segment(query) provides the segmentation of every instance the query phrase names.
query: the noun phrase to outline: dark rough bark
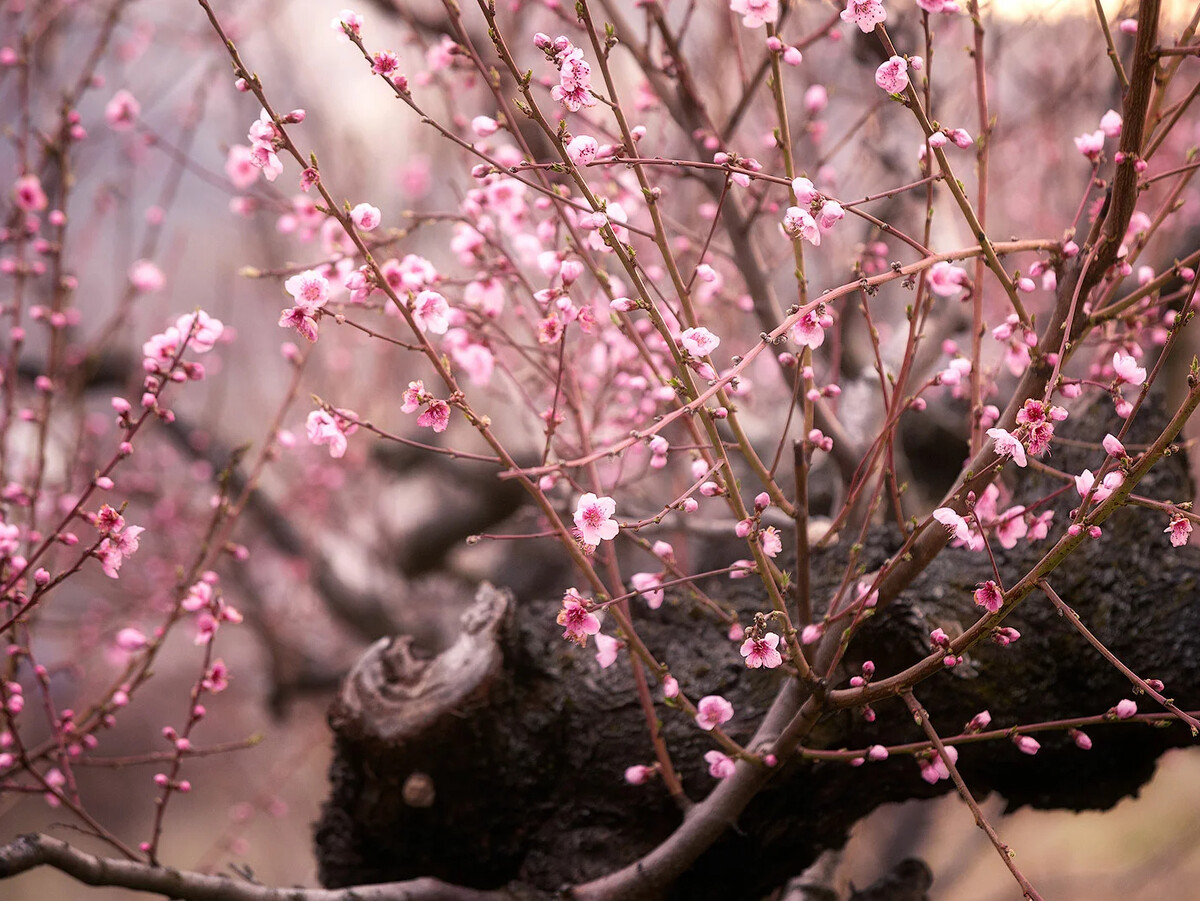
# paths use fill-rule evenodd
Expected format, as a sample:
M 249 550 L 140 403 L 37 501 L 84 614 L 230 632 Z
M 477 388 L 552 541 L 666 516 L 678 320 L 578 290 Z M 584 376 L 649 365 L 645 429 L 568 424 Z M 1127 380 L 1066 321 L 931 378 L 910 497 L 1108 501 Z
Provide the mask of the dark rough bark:
M 513 883 L 547 892 L 610 872 L 647 852 L 669 834 L 681 815 L 659 783 L 629 787 L 621 777 L 627 765 L 650 762 L 646 730 L 626 665 L 599 670 L 591 652 L 566 643 L 554 621 L 557 600 L 511 608 L 495 590 L 485 589 L 461 645 L 423 672 L 387 642 L 375 646 L 350 678 L 331 715 L 337 751 L 331 772 L 332 793 L 316 831 L 323 883 L 333 886 L 427 875 L 481 888 Z M 1168 695 L 1186 710 L 1200 706 L 1200 609 L 1195 602 L 1200 550 L 1168 547 L 1162 514 L 1128 508 L 1105 522 L 1103 539 L 1091 542 L 1053 574 L 1051 584 L 1094 633 L 1137 674 L 1166 681 Z M 843 845 L 851 825 L 882 803 L 944 794 L 951 784 L 926 785 L 910 756 L 859 766 L 806 760 L 789 761 L 730 829 L 676 884 L 670 897 L 693 899 L 754 899 L 799 872 L 824 849 Z M 979 710 L 990 710 L 994 727 L 1102 713 L 1131 692 L 1129 682 L 1099 656 L 1041 595 L 1033 595 L 1006 619 L 1023 637 L 1008 649 L 985 641 L 964 662 L 917 687 L 916 693 L 942 735 L 955 734 Z M 958 767 L 978 796 L 996 790 L 1013 806 L 1104 810 L 1146 783 L 1164 749 L 1192 743 L 1186 726 L 1121 724 L 1088 728 L 1096 749 L 1084 753 L 1061 733 L 1041 733 L 1042 752 L 1029 758 L 1006 739 L 963 747 Z M 727 729 L 735 740 L 746 742 L 785 675 L 747 670 L 722 628 L 683 601 L 636 614 L 639 634 L 695 697 L 722 693 L 737 710 Z M 977 617 L 969 592 L 991 574 L 987 556 L 948 548 L 854 643 L 841 684 L 869 657 L 884 675 L 926 656 L 932 627 L 954 633 Z M 808 745 L 831 748 L 924 740 L 899 699 L 879 704 L 874 724 L 851 710 L 828 716 Z M 678 711 L 661 707 L 664 734 L 690 797 L 702 797 L 712 785 L 702 757 L 713 741 Z M 1165 460 L 1138 493 L 1179 502 L 1192 497 L 1183 454 Z M 749 619 L 763 602 L 750 580 L 711 587 Z M 1046 545 L 1021 544 L 1009 553 L 996 548 L 1006 583 L 1024 573 Z M 865 570 L 875 569 L 900 545 L 897 533 L 879 528 L 862 551 Z M 837 582 L 844 552 L 835 551 L 813 562 L 816 598 Z M 1052 462 L 1070 472 L 1098 466 L 1103 454 L 1062 448 Z M 459 695 L 420 703 L 439 677 Z M 1062 496 L 1055 519 L 1060 530 L 1076 494 Z M 1022 492 L 1056 487 L 1025 475 Z M 1141 697 L 1141 711 L 1154 712 L 1153 702 Z M 407 691 L 417 702 L 396 703 Z M 1085 433 L 1104 434 L 1092 421 Z

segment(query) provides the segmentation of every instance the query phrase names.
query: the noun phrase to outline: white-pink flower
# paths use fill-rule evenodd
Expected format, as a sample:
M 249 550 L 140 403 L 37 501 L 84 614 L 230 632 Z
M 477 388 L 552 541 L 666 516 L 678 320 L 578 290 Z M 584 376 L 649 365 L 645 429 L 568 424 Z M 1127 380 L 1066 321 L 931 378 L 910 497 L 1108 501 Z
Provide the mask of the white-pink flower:
M 596 633 L 595 638 L 597 652 L 595 657 L 601 669 L 607 668 L 615 662 L 621 645 L 620 641 L 602 633 Z
M 639 592 L 652 610 L 660 607 L 664 599 L 664 592 L 661 586 L 662 578 L 662 573 L 639 572 L 633 574 L 630 578 L 630 582 L 635 591 Z
M 379 225 L 381 221 L 381 213 L 379 209 L 367 203 L 360 203 L 353 208 L 350 214 L 353 221 L 358 228 L 364 231 L 371 231 Z
M 1112 363 L 1118 383 L 1128 383 L 1135 386 L 1140 386 L 1145 382 L 1146 376 L 1145 368 L 1137 366 L 1136 361 L 1133 357 L 1118 350 L 1113 356 Z
M 903 57 L 893 56 L 878 67 L 875 74 L 875 81 L 878 86 L 889 94 L 897 94 L 903 92 L 909 83 L 908 71 L 908 63 Z
M 821 319 L 814 308 L 797 321 L 793 327 L 793 338 L 798 344 L 815 350 L 823 344 L 825 335 Z
M 720 344 L 720 338 L 705 327 L 687 328 L 680 336 L 680 344 L 691 354 L 696 357 L 703 357 L 709 355 Z
M 586 647 L 587 636 L 599 634 L 601 626 L 599 619 L 584 607 L 583 599 L 574 588 L 568 588 L 564 594 L 563 605 L 556 618 L 556 622 L 564 627 L 563 638 Z
M 761 638 L 748 638 L 741 644 L 740 653 L 746 660 L 746 667 L 751 668 L 774 668 L 782 665 L 782 656 L 777 649 L 780 639 L 778 634 L 770 632 Z
M 1103 149 L 1105 135 L 1103 131 L 1097 130 L 1091 133 L 1081 135 L 1074 138 L 1074 143 L 1078 151 L 1094 163 L 1098 159 Z
M 423 290 L 417 294 L 412 303 L 412 313 L 417 326 L 423 330 L 438 334 L 445 334 L 449 327 L 449 307 L 447 301 L 440 293 L 430 290 Z
M 1191 522 L 1185 517 L 1179 514 L 1175 514 L 1170 521 L 1169 526 L 1163 531 L 1170 533 L 1170 541 L 1173 547 L 1180 547 L 1186 545 L 1189 541 L 1190 535 L 1193 530 Z
M 763 530 L 760 534 L 760 540 L 765 555 L 772 558 L 778 555 L 782 550 L 782 538 L 777 528 L 770 526 Z
M 987 429 L 987 435 L 993 439 L 995 453 L 999 456 L 1010 456 L 1019 468 L 1028 465 L 1024 447 L 1018 439 L 1006 430 L 998 428 Z
M 734 713 L 734 708 L 727 700 L 718 695 L 710 695 L 701 698 L 697 705 L 698 712 L 695 719 L 700 728 L 706 731 L 710 731 L 714 728 L 730 720 Z
M 586 493 L 580 498 L 574 516 L 574 521 L 580 533 L 580 538 L 584 543 L 594 547 L 599 545 L 601 541 L 614 539 L 619 530 L 618 523 L 612 519 L 616 508 L 615 500 L 610 497 L 598 497 L 593 493 Z
M 704 758 L 709 765 L 709 774 L 718 779 L 725 779 L 734 775 L 736 771 L 736 765 L 730 757 L 722 752 L 714 749 L 705 753 Z
M 939 261 L 930 268 L 927 279 L 931 291 L 939 296 L 950 297 L 957 295 L 967 280 L 967 276 L 964 271 L 946 261 Z
M 818 224 L 809 211 L 800 207 L 793 206 L 788 208 L 783 219 L 783 226 L 785 233 L 794 238 L 799 237 L 810 242 L 815 246 L 820 246 L 821 234 Z
M 597 140 L 589 135 L 577 135 L 567 144 L 566 149 L 568 156 L 576 165 L 585 166 L 595 160 L 599 147 Z
M 843 21 L 857 25 L 863 33 L 870 33 L 879 24 L 886 20 L 886 11 L 883 7 L 881 0 L 848 0 L 845 10 L 839 15 Z
M 732 12 L 743 16 L 742 24 L 748 28 L 758 28 L 765 24 L 774 24 L 778 18 L 778 0 L 730 0 L 730 8 Z
M 285 281 L 284 288 L 294 298 L 296 306 L 310 316 L 314 315 L 316 311 L 325 305 L 330 295 L 330 288 L 328 280 L 319 272 L 309 269 L 291 277 Z

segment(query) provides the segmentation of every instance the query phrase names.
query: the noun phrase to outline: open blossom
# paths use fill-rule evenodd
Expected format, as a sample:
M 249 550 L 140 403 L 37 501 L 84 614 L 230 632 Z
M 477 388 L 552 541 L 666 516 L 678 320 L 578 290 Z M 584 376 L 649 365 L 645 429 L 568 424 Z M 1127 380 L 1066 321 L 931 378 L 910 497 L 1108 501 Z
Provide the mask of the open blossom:
M 800 237 L 816 246 L 820 245 L 821 235 L 819 225 L 807 209 L 793 206 L 786 211 L 783 222 L 784 231 L 791 237 Z
M 430 428 L 436 433 L 444 432 L 448 427 L 450 416 L 450 408 L 447 402 L 438 398 L 429 403 L 428 407 L 418 417 L 416 421 L 417 426 Z
M 663 604 L 664 592 L 661 586 L 662 578 L 662 573 L 639 572 L 633 574 L 630 578 L 630 582 L 635 591 L 639 592 L 651 609 L 657 609 Z
M 1140 386 L 1145 382 L 1146 376 L 1145 368 L 1137 366 L 1136 361 L 1133 357 L 1118 350 L 1113 356 L 1112 363 L 1118 384 L 1127 383 L 1136 386 Z
M 821 316 L 815 309 L 810 311 L 800 318 L 793 327 L 793 338 L 798 344 L 815 350 L 823 344 L 825 336 L 824 329 L 832 325 L 832 317 L 827 315 Z
M 742 644 L 740 650 L 741 656 L 745 657 L 747 668 L 774 668 L 782 665 L 782 656 L 777 649 L 780 639 L 778 634 L 770 632 L 761 638 L 747 638 Z
M 776 557 L 782 550 L 782 538 L 779 532 L 775 527 L 772 526 L 767 528 L 760 533 L 760 539 L 764 554 L 769 557 Z
M 691 354 L 696 357 L 708 356 L 720 344 L 720 338 L 706 328 L 698 327 L 686 329 L 680 336 L 680 344 Z
M 848 0 L 845 10 L 839 15 L 843 21 L 857 25 L 863 33 L 870 33 L 879 24 L 886 20 L 886 11 L 883 7 L 881 0 Z
M 596 633 L 595 638 L 597 651 L 596 658 L 600 668 L 604 669 L 612 665 L 616 660 L 621 645 L 620 641 L 602 633 Z
M 437 334 L 445 334 L 449 327 L 449 307 L 445 297 L 436 291 L 428 290 L 422 290 L 415 298 L 412 303 L 412 315 L 419 328 Z
M 736 764 L 729 756 L 718 750 L 713 749 L 705 753 L 704 757 L 709 766 L 709 774 L 715 778 L 724 779 L 733 776 L 736 771 Z
M 1024 467 L 1028 464 L 1024 447 L 1018 439 L 1006 430 L 997 428 L 987 429 L 987 435 L 993 439 L 995 453 L 999 456 L 1010 456 L 1019 467 Z
M 568 588 L 564 595 L 563 604 L 555 621 L 564 628 L 563 638 L 574 642 L 582 647 L 586 645 L 588 636 L 599 634 L 601 626 L 599 619 L 584 607 L 583 599 L 574 588 Z
M 355 36 L 360 38 L 363 21 L 360 15 L 349 9 L 343 9 L 338 15 L 331 20 L 331 29 L 337 33 L 340 41 L 348 42 L 347 31 Z
M 1116 137 L 1120 135 L 1123 124 L 1123 120 L 1121 114 L 1110 108 L 1102 117 L 1099 123 L 1100 130 L 1108 137 Z
M 774 24 L 778 18 L 778 0 L 730 0 L 730 8 L 732 12 L 743 16 L 742 23 L 746 28 L 757 28 L 765 24 Z
M 347 436 L 357 431 L 357 415 L 353 411 L 339 410 L 335 415 L 325 410 L 313 410 L 307 417 L 306 428 L 309 441 L 315 445 L 328 444 L 330 457 L 337 458 L 344 456 L 347 446 Z
M 119 578 L 119 570 L 125 558 L 130 556 L 138 550 L 140 542 L 139 537 L 145 528 L 137 526 L 128 526 L 119 533 L 111 535 L 103 540 L 96 552 L 101 562 L 104 573 L 110 578 L 115 579 Z
M 701 698 L 697 705 L 698 712 L 695 718 L 697 723 L 701 729 L 708 731 L 730 720 L 734 713 L 734 708 L 726 699 L 717 695 L 711 695 Z
M 619 526 L 612 518 L 615 511 L 615 500 L 610 497 L 598 497 L 593 493 L 586 493 L 580 498 L 574 516 L 574 521 L 580 533 L 581 541 L 594 547 L 604 540 L 612 540 L 618 534 Z
M 1091 133 L 1081 135 L 1074 138 L 1074 143 L 1078 151 L 1093 162 L 1097 161 L 1102 153 L 1105 136 L 1104 132 L 1099 129 Z
M 908 69 L 908 63 L 903 57 L 893 56 L 877 68 L 875 75 L 875 81 L 878 86 L 889 94 L 897 94 L 903 92 L 909 84 Z
M 1163 531 L 1170 533 L 1170 541 L 1173 547 L 1181 547 L 1188 543 L 1193 527 L 1189 519 L 1179 514 L 1175 514 L 1170 521 L 1169 526 Z
M 330 288 L 328 280 L 320 273 L 315 270 L 309 269 L 292 276 L 285 281 L 284 288 L 294 299 L 295 305 L 311 315 L 324 306 L 330 296 Z
M 974 599 L 976 604 L 985 608 L 990 613 L 997 613 L 1003 605 L 1003 595 L 997 583 L 993 579 L 986 582 L 980 583 L 974 594 Z
M 940 261 L 930 268 L 927 280 L 930 290 L 939 296 L 946 297 L 951 297 L 958 294 L 967 280 L 967 275 L 963 270 L 945 261 Z
M 551 95 L 554 100 L 561 103 L 568 111 L 577 112 L 583 108 L 593 107 L 597 101 L 591 94 L 591 67 L 583 58 L 583 50 L 573 47 L 562 55 L 560 66 L 560 83 L 552 87 Z

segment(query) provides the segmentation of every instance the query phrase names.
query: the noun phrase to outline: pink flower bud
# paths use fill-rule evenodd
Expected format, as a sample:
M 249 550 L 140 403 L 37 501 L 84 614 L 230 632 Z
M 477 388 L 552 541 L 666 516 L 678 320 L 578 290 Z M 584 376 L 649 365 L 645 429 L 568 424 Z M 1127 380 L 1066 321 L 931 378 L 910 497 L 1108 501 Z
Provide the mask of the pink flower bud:
M 1023 753 L 1030 755 L 1035 755 L 1040 749 L 1040 743 L 1030 736 L 1026 735 L 1018 735 L 1013 737 L 1014 745 Z
M 1110 711 L 1115 714 L 1118 719 L 1128 719 L 1137 713 L 1137 704 L 1133 701 L 1129 699 L 1123 699 Z

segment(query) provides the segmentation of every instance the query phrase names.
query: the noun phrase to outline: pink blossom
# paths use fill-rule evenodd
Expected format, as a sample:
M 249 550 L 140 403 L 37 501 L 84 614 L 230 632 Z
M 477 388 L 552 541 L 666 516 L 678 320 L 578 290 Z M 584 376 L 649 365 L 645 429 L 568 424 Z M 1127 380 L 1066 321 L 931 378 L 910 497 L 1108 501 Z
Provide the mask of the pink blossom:
M 1168 526 L 1164 531 L 1170 533 L 1170 541 L 1173 547 L 1180 547 L 1188 544 L 1193 527 L 1189 519 L 1180 514 L 1175 514 L 1172 517 Z
M 320 273 L 315 270 L 309 269 L 292 276 L 285 281 L 284 288 L 294 298 L 296 306 L 310 316 L 325 305 L 330 295 L 330 288 L 328 280 Z
M 1097 130 L 1091 133 L 1081 135 L 1074 138 L 1074 143 L 1078 151 L 1094 163 L 1098 160 L 1103 150 L 1105 135 L 1103 131 Z
M 1115 110 L 1109 109 L 1102 117 L 1099 123 L 1100 130 L 1108 137 L 1114 138 L 1120 135 L 1123 123 L 1122 115 Z
M 564 627 L 563 637 L 581 646 L 586 646 L 587 636 L 599 634 L 601 628 L 599 619 L 585 608 L 582 598 L 574 588 L 568 588 L 564 595 L 563 605 L 556 618 L 556 622 Z
M 782 539 L 780 533 L 775 527 L 771 526 L 763 530 L 760 534 L 760 541 L 765 555 L 772 558 L 778 555 L 782 549 Z
M 572 113 L 596 105 L 596 100 L 591 94 L 591 67 L 583 58 L 583 50 L 573 47 L 562 55 L 560 62 L 560 83 L 551 89 L 551 97 Z
M 96 553 L 101 562 L 104 573 L 110 578 L 115 579 L 119 578 L 119 570 L 125 558 L 130 556 L 138 550 L 140 542 L 139 537 L 144 529 L 138 526 L 129 526 L 117 534 L 111 535 L 102 541 Z
M 798 344 L 815 350 L 823 344 L 825 336 L 824 329 L 822 325 L 821 318 L 815 309 L 808 312 L 795 323 L 792 330 L 794 339 Z
M 471 122 L 472 131 L 479 137 L 484 138 L 488 137 L 495 133 L 499 130 L 499 124 L 494 118 L 487 116 L 481 115 L 473 118 Z
M 818 215 L 818 224 L 821 230 L 826 231 L 831 230 L 836 223 L 844 218 L 845 214 L 844 210 L 838 202 L 831 199 L 826 199 L 821 208 Z
M 881 0 L 848 0 L 846 7 L 840 16 L 843 21 L 857 25 L 863 33 L 870 33 L 879 24 L 886 20 L 886 11 L 883 7 Z
M 310 343 L 314 342 L 318 339 L 319 333 L 318 323 L 314 317 L 298 306 L 293 306 L 282 311 L 278 323 L 278 327 L 293 328 Z
M 967 276 L 965 272 L 945 261 L 939 261 L 930 268 L 927 280 L 930 290 L 937 295 L 945 297 L 951 297 L 958 294 L 967 280 Z
M 1068 731 L 1068 736 L 1072 738 L 1077 747 L 1082 750 L 1090 750 L 1092 747 L 1092 742 L 1089 736 L 1081 730 L 1073 729 Z
M 237 191 L 244 191 L 256 182 L 262 169 L 252 161 L 252 149 L 246 145 L 236 144 L 229 148 L 224 168 L 226 175 Z
M 695 718 L 697 723 L 701 729 L 708 731 L 730 720 L 734 713 L 734 708 L 727 700 L 718 695 L 709 695 L 700 699 L 697 705 L 698 712 Z
M 641 594 L 651 609 L 658 609 L 663 602 L 664 592 L 661 587 L 662 573 L 639 572 L 633 574 L 630 578 L 630 582 L 636 592 Z
M 810 645 L 816 643 L 824 635 L 824 626 L 821 624 L 809 624 L 802 629 L 801 636 L 801 643 L 804 645 Z
M 618 534 L 619 526 L 612 518 L 615 512 L 615 500 L 609 496 L 599 497 L 593 493 L 586 493 L 579 500 L 574 516 L 574 522 L 579 530 L 582 542 L 596 548 L 602 540 L 612 540 Z
M 449 306 L 444 296 L 433 290 L 422 290 L 415 298 L 412 303 L 412 314 L 417 326 L 423 330 L 438 334 L 445 334 L 449 327 Z
M 201 309 L 195 312 L 182 315 L 176 321 L 176 327 L 182 336 L 189 336 L 188 345 L 195 353 L 206 353 L 212 350 L 224 332 L 225 328 L 222 322 L 210 316 Z
M 222 658 L 213 661 L 201 684 L 205 690 L 214 694 L 224 691 L 228 686 L 228 668 Z
M 976 604 L 985 608 L 990 613 L 997 613 L 1003 605 L 1003 595 L 997 583 L 993 580 L 989 580 L 983 583 L 979 583 L 979 587 L 974 591 L 974 599 Z
M 336 17 L 331 20 L 331 27 L 337 34 L 340 41 L 348 41 L 347 32 L 357 37 L 361 37 L 361 31 L 363 20 L 361 16 L 349 9 L 343 9 Z
M 804 97 L 804 102 L 805 108 L 809 113 L 814 115 L 820 112 L 826 108 L 828 104 L 828 93 L 826 88 L 820 84 L 813 84 L 806 91 Z
M 764 668 L 771 669 L 782 665 L 782 657 L 777 648 L 781 637 L 772 631 L 761 638 L 748 638 L 741 644 L 740 653 L 746 660 L 747 668 Z
M 992 438 L 994 443 L 994 450 L 997 455 L 1002 457 L 1007 456 L 1011 457 L 1018 467 L 1024 467 L 1028 464 L 1024 447 L 1018 439 L 1006 430 L 997 428 L 987 429 L 988 436 Z
M 718 779 L 725 779 L 734 775 L 736 771 L 736 765 L 730 757 L 722 752 L 714 749 L 705 753 L 704 757 L 709 766 L 710 775 Z
M 679 686 L 677 680 L 672 676 L 668 675 L 664 677 L 662 685 L 664 698 L 672 699 L 678 696 L 679 692 Z
M 903 58 L 898 56 L 893 56 L 878 67 L 875 74 L 875 83 L 888 94 L 897 94 L 903 92 L 909 84 L 909 78 L 907 73 L 908 67 L 907 61 Z
M 34 212 L 44 210 L 48 205 L 48 198 L 36 174 L 27 174 L 17 178 L 14 183 L 12 193 L 14 201 L 18 208 L 26 212 Z
M 1014 548 L 1020 539 L 1025 537 L 1029 529 L 1024 516 L 1024 506 L 1017 505 L 1006 511 L 995 526 L 995 534 L 997 539 L 1004 548 L 1009 549 Z
M 1102 446 L 1108 454 L 1114 457 L 1121 458 L 1125 456 L 1126 452 L 1122 443 L 1114 436 L 1108 432 L 1102 442 Z
M 595 637 L 597 652 L 595 656 L 600 668 L 607 668 L 615 662 L 621 645 L 620 641 L 602 633 L 597 633 Z
M 599 147 L 597 140 L 589 135 L 577 135 L 566 146 L 567 155 L 577 166 L 585 166 L 589 164 L 596 158 Z
M 353 208 L 350 214 L 353 221 L 358 228 L 364 231 L 370 231 L 377 227 L 381 220 L 381 214 L 379 209 L 367 203 L 360 203 Z
M 140 114 L 140 105 L 136 98 L 127 90 L 122 89 L 115 94 L 105 107 L 105 118 L 108 125 L 115 131 L 126 131 L 133 128 Z
M 792 190 L 798 203 L 802 205 L 809 205 L 821 195 L 815 188 L 812 181 L 806 177 L 801 176 L 793 179 L 791 184 Z
M 306 419 L 306 428 L 309 441 L 315 445 L 328 444 L 330 457 L 337 458 L 344 456 L 347 448 L 347 436 L 357 431 L 357 414 L 349 410 L 338 410 L 334 415 L 325 410 L 313 410 Z
M 793 206 L 787 209 L 783 222 L 784 231 L 791 237 L 800 237 L 816 246 L 820 244 L 821 234 L 818 224 L 808 210 Z
M 436 433 L 444 432 L 448 427 L 451 412 L 448 403 L 443 400 L 437 399 L 430 402 L 425 411 L 417 417 L 416 424 L 420 427 L 429 427 Z
M 720 338 L 706 328 L 699 327 L 686 329 L 680 336 L 680 344 L 691 354 L 696 357 L 703 357 L 709 355 L 720 343 Z
M 757 28 L 765 24 L 774 24 L 778 18 L 778 0 L 730 0 L 730 8 L 732 12 L 743 16 L 742 23 L 746 28 Z
M 972 718 L 965 727 L 964 731 L 970 733 L 976 733 L 987 729 L 991 723 L 992 719 L 989 711 L 983 710 Z
M 958 12 L 960 8 L 957 0 L 917 0 L 917 5 L 926 12 L 931 13 L 937 13 L 950 14 Z
M 1136 365 L 1136 360 L 1131 356 L 1120 351 L 1113 354 L 1112 363 L 1118 384 L 1127 383 L 1136 386 L 1142 385 L 1146 379 L 1146 369 Z

